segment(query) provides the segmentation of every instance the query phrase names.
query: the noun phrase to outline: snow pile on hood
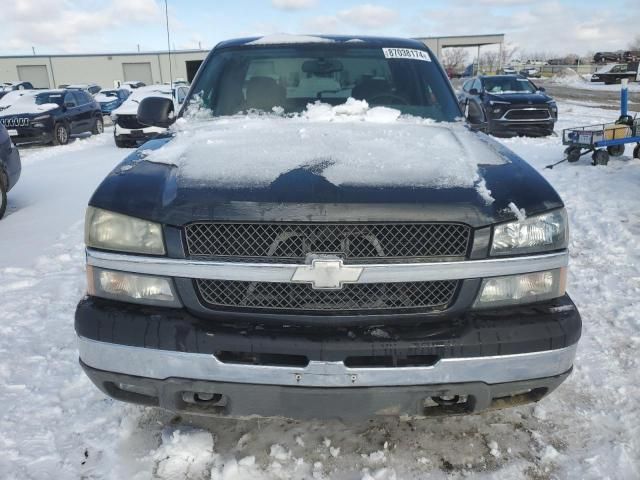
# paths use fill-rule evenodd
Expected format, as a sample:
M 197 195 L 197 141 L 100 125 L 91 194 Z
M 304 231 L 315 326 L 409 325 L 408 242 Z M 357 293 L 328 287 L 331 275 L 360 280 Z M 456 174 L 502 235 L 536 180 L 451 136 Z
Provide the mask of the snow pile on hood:
M 441 124 L 414 117 L 402 117 L 397 110 L 379 107 L 371 108 L 363 101 L 351 100 L 345 104 L 334 107 L 317 103 L 301 114 L 291 117 L 252 114 L 204 121 L 181 119 L 176 126 L 176 138 L 157 150 L 144 152 L 146 161 L 177 165 L 180 182 L 199 183 L 214 182 L 218 185 L 233 187 L 256 187 L 269 185 L 281 175 L 296 169 L 303 168 L 322 176 L 335 185 L 445 187 L 472 187 L 480 181 L 478 170 L 479 164 L 501 164 L 505 161 L 491 146 L 460 124 Z
M 122 105 L 112 112 L 114 114 L 126 114 L 135 115 L 138 110 L 139 104 L 144 98 L 151 97 L 162 97 L 171 99 L 173 98 L 172 89 L 169 85 L 152 85 L 143 87 L 133 90 L 133 92 Z
M 0 110 L 4 109 L 8 107 L 14 103 L 21 97 L 27 95 L 35 95 L 31 90 L 13 90 L 5 94 L 0 100 Z
M 298 35 L 280 33 L 265 36 L 247 43 L 247 45 L 293 44 L 308 43 L 334 43 L 332 39 L 314 36 Z
M 108 95 L 101 92 L 97 94 L 94 96 L 96 102 L 101 103 L 107 103 L 111 102 L 116 101 L 119 99 L 117 95 L 118 94 L 114 94 Z
M 17 115 L 45 113 L 45 112 L 61 107 L 56 103 L 48 103 L 39 105 L 35 103 L 35 93 L 30 94 L 26 94 L 14 99 L 13 103 L 9 105 L 9 107 L 0 111 L 0 115 L 5 116 Z

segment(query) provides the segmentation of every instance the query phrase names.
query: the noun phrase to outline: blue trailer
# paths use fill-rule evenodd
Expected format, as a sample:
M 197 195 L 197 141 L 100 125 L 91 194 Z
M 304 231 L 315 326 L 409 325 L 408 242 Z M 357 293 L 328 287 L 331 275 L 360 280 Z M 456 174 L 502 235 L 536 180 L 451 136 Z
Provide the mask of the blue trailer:
M 621 114 L 619 119 L 613 123 L 575 127 L 563 130 L 563 145 L 567 145 L 565 152 L 565 160 L 571 163 L 576 162 L 584 155 L 592 152 L 592 165 L 607 165 L 611 156 L 620 156 L 624 154 L 626 144 L 636 143 L 633 154 L 634 158 L 640 158 L 640 119 L 632 117 L 628 114 L 628 94 L 627 81 L 623 79 L 621 93 Z

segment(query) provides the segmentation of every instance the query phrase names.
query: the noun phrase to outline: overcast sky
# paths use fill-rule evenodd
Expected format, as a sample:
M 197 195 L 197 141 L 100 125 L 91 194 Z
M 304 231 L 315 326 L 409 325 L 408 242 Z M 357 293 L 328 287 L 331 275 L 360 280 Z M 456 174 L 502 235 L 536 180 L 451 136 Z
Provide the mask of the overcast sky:
M 404 36 L 465 35 L 487 33 L 505 33 L 507 42 L 518 46 L 522 52 L 577 53 L 623 49 L 640 33 L 640 0 L 388 0 L 355 1 L 341 0 L 168 0 L 173 45 L 178 48 L 210 48 L 221 40 L 233 37 L 281 32 L 294 33 L 335 33 Z M 164 27 L 164 0 L 153 0 L 3 0 L 0 10 L 0 29 L 3 33 L 0 54 L 30 54 L 33 46 L 38 54 L 92 52 L 155 50 L 166 48 L 166 33 Z

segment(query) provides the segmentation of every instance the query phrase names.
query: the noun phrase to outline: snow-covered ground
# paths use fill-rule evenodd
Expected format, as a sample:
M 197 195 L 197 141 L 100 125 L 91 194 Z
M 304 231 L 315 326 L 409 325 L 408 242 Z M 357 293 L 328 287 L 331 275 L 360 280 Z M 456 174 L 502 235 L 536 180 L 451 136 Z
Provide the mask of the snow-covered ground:
M 555 393 L 538 404 L 472 416 L 419 421 L 386 419 L 348 425 L 332 422 L 298 422 L 276 419 L 239 421 L 214 419 L 193 424 L 170 413 L 123 404 L 106 398 L 86 379 L 78 365 L 73 326 L 74 307 L 85 289 L 82 229 L 84 206 L 99 181 L 123 156 L 108 132 L 67 146 L 26 149 L 22 152 L 24 167 L 19 185 L 10 193 L 8 216 L 0 222 L 0 474 L 1 480 L 132 479 L 317 479 L 529 478 L 640 479 L 640 276 L 640 160 L 631 160 L 631 150 L 605 167 L 593 167 L 587 159 L 545 170 L 544 166 L 562 158 L 561 138 L 503 140 L 505 144 L 530 161 L 559 190 L 568 207 L 572 230 L 569 291 L 583 315 L 584 330 L 573 375 Z M 615 112 L 572 104 L 561 104 L 558 130 L 567 126 L 615 120 Z

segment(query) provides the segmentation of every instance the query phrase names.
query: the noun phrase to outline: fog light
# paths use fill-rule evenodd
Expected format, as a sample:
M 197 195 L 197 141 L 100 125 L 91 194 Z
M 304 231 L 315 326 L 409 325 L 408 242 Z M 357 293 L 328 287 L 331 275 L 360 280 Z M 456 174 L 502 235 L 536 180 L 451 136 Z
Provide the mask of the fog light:
M 490 278 L 484 279 L 474 306 L 476 308 L 482 308 L 531 303 L 559 297 L 564 295 L 566 286 L 566 268 L 554 270 L 516 275 Z
M 87 265 L 88 289 L 89 295 L 110 299 L 134 303 L 153 305 L 180 307 L 181 305 L 174 292 L 172 282 L 169 278 L 106 270 Z

